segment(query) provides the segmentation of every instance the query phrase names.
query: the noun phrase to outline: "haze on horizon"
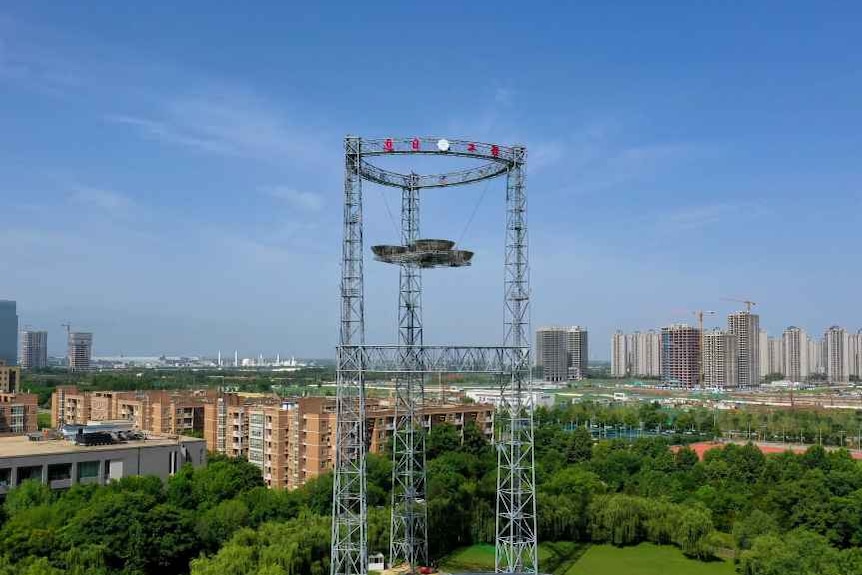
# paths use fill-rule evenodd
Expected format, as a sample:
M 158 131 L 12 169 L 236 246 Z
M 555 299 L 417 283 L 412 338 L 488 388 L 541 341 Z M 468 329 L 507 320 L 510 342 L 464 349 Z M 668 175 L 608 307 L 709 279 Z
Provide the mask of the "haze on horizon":
M 488 6 L 368 4 L 348 12 L 333 4 L 300 10 L 278 3 L 258 3 L 253 9 L 196 2 L 174 6 L 21 4 L 0 10 L 0 195 L 5 224 L 0 232 L 0 298 L 17 299 L 20 324 L 49 330 L 50 353 L 63 353 L 62 321 L 95 333 L 95 355 L 232 352 L 332 357 L 337 335 L 344 136 L 434 135 L 527 145 L 533 325 L 580 324 L 590 329 L 591 357 L 605 360 L 613 330 L 647 329 L 693 318 L 682 310 L 711 309 L 720 312 L 706 325 L 723 325 L 726 313 L 740 307 L 722 297 L 753 298 L 763 327 L 775 335 L 792 323 L 818 335 L 834 323 L 854 331 L 862 325 L 858 302 L 862 127 L 862 53 L 858 48 L 862 5 L 765 2 L 734 9 L 687 3 L 570 7 L 548 2 Z M 473 268 L 430 271 L 424 275 L 425 335 L 427 342 L 495 343 L 502 339 L 503 184 L 495 183 L 423 195 L 423 236 L 454 238 L 477 254 Z M 395 342 L 398 271 L 370 260 L 366 264 L 368 341 Z M 398 239 L 390 214 L 400 206 L 397 192 L 366 185 L 366 246 Z

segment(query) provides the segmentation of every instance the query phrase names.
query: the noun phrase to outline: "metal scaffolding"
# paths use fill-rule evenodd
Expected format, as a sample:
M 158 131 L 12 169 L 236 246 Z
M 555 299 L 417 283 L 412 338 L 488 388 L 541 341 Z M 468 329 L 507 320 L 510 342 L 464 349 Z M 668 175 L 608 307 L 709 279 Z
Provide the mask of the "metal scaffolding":
M 365 464 L 366 447 L 364 377 L 368 371 L 396 374 L 393 449 L 393 483 L 390 540 L 390 564 L 406 564 L 412 573 L 428 562 L 427 506 L 425 496 L 425 448 L 421 409 L 423 404 L 425 374 L 450 372 L 494 373 L 500 382 L 501 402 L 494 431 L 498 457 L 496 572 L 538 573 L 533 452 L 533 403 L 530 399 L 529 279 L 527 254 L 526 201 L 524 184 L 525 148 L 467 141 L 432 138 L 390 138 L 365 140 L 349 136 L 345 142 L 346 169 L 341 293 L 342 305 L 341 335 L 337 353 L 337 413 L 331 575 L 365 575 L 367 571 Z M 470 266 L 472 252 L 453 249 L 454 241 L 419 239 L 420 190 L 462 185 L 497 177 L 507 174 L 507 217 L 505 279 L 504 346 L 424 346 L 421 309 L 421 268 Z M 361 180 L 401 189 L 402 195 L 401 246 L 373 246 L 377 260 L 399 265 L 399 345 L 364 345 L 364 309 Z M 434 175 L 400 174 L 374 166 L 369 160 L 378 155 L 445 155 L 483 160 L 482 165 L 460 171 Z

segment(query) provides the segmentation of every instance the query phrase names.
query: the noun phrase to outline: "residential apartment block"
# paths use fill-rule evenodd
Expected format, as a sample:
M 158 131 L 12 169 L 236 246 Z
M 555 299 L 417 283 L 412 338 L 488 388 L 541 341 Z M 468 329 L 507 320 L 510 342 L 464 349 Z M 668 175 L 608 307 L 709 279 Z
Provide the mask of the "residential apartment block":
M 740 311 L 728 315 L 728 332 L 735 335 L 737 340 L 738 385 L 745 387 L 754 386 L 760 383 L 760 339 L 759 316 L 748 311 Z
M 809 376 L 809 368 L 808 337 L 805 331 L 795 326 L 789 326 L 784 332 L 782 337 L 783 349 L 784 369 L 781 371 L 788 380 L 799 383 L 807 380 Z
M 252 463 L 260 467 L 266 484 L 271 487 L 293 489 L 313 478 L 332 469 L 334 457 L 335 399 L 330 397 L 308 397 L 286 400 L 273 397 L 244 397 L 234 394 L 225 394 L 205 406 L 205 424 L 204 435 L 209 449 L 233 457 L 245 457 Z M 423 410 L 423 424 L 427 430 L 445 421 L 462 430 L 465 424 L 473 421 L 490 439 L 492 431 L 493 406 L 480 404 L 458 404 L 454 405 L 427 405 Z M 376 453 L 382 451 L 394 429 L 394 411 L 379 400 L 368 399 L 366 429 L 369 452 Z
M 827 378 L 830 383 L 840 384 L 849 382 L 851 361 L 850 360 L 850 342 L 848 333 L 842 328 L 838 326 L 832 326 L 826 330 L 824 335 L 825 357 L 825 363 Z
M 135 428 L 152 433 L 175 434 L 202 433 L 204 428 L 204 405 L 215 400 L 218 394 L 214 391 L 174 392 L 160 390 L 131 392 L 101 391 L 80 391 L 76 386 L 58 386 L 52 394 L 51 415 L 52 426 L 58 427 L 64 424 L 84 424 L 94 421 L 124 420 L 132 422 Z
M 20 367 L 7 364 L 5 360 L 0 360 L 0 393 L 15 393 L 18 391 L 20 384 Z
M 700 330 L 685 324 L 675 324 L 662 328 L 661 336 L 661 349 L 662 381 L 667 384 L 677 386 L 692 387 L 699 382 L 701 355 Z
M 653 330 L 645 332 L 636 332 L 628 334 L 618 331 L 612 336 L 612 357 L 611 372 L 613 377 L 630 377 L 656 378 L 661 376 L 661 335 Z
M 37 431 L 38 396 L 34 394 L 20 393 L 10 393 L 0 392 L 0 436 L 15 435 L 21 435 Z
M 47 331 L 24 330 L 21 334 L 21 345 L 20 366 L 25 369 L 44 369 L 47 365 L 47 343 L 48 335 Z
M 543 379 L 550 382 L 561 382 L 569 380 L 579 380 L 586 377 L 588 365 L 588 333 L 586 329 L 579 326 L 567 327 L 549 327 L 541 328 L 536 331 L 536 366 L 542 369 Z
M 725 331 L 714 330 L 704 333 L 704 351 L 703 355 L 704 369 L 704 386 L 712 388 L 732 388 L 738 386 L 738 370 L 737 359 L 738 353 L 736 336 Z
M 68 336 L 68 364 L 70 369 L 74 371 L 88 370 L 91 366 L 93 337 L 93 334 L 88 332 L 71 332 Z

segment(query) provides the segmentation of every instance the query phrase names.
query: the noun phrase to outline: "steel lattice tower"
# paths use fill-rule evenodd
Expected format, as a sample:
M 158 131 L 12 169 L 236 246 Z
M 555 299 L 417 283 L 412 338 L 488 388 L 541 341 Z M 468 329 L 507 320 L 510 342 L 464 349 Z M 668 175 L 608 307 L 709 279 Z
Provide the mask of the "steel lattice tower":
M 337 350 L 337 384 L 332 536 L 331 571 L 333 575 L 365 574 L 367 570 L 367 513 L 365 455 L 365 402 L 362 359 L 356 352 L 356 347 L 364 344 L 365 337 L 364 318 L 363 238 L 362 215 L 362 179 L 360 175 L 361 139 L 348 137 L 345 141 L 345 188 L 344 221 L 341 272 L 341 309 L 340 344 Z
M 425 452 L 422 413 L 425 374 L 437 373 L 482 373 L 495 375 L 500 383 L 501 401 L 495 424 L 495 443 L 498 454 L 498 477 L 495 568 L 498 573 L 538 573 L 533 450 L 533 400 L 530 386 L 529 283 L 525 185 L 525 148 L 465 141 L 430 138 L 364 139 L 349 136 L 345 141 L 345 187 L 341 293 L 341 324 L 337 360 L 337 384 L 331 575 L 367 575 L 366 446 L 364 378 L 366 371 L 395 374 L 392 512 L 390 538 L 390 564 L 407 563 L 413 572 L 428 561 L 427 504 L 425 500 Z M 505 341 L 503 346 L 425 346 L 421 310 L 421 268 L 469 266 L 473 252 L 453 249 L 454 241 L 419 239 L 419 195 L 421 190 L 469 184 L 506 175 Z M 397 345 L 365 345 L 364 329 L 362 179 L 402 190 L 401 245 L 372 246 L 377 260 L 399 265 L 399 341 Z M 484 161 L 480 166 L 459 171 L 432 175 L 402 174 L 371 165 L 369 157 L 403 154 L 446 155 Z
M 498 464 L 495 564 L 496 572 L 536 573 L 538 569 L 536 519 L 533 402 L 531 386 L 529 347 L 529 302 L 530 298 L 524 164 L 526 150 L 516 146 L 512 165 L 508 171 L 506 196 L 507 212 L 505 277 L 505 344 L 518 350 L 518 357 L 513 357 L 508 392 L 503 387 L 501 406 L 497 414 Z
M 424 399 L 424 379 L 419 370 L 419 350 L 423 343 L 421 303 L 421 268 L 415 262 L 401 262 L 399 273 L 399 328 L 400 362 L 404 375 L 396 379 L 393 443 L 393 477 L 390 534 L 390 564 L 395 565 L 404 562 L 414 569 L 428 564 L 427 513 L 425 498 L 425 453 L 421 409 Z M 417 177 L 411 173 L 411 185 L 402 190 L 402 246 L 414 245 L 419 238 L 419 191 L 415 186 Z

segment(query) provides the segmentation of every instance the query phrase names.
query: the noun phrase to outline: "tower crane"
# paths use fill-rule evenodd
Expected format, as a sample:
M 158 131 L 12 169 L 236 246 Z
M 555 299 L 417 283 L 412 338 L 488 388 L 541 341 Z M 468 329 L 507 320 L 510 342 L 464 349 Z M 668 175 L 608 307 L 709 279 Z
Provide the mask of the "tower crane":
M 746 307 L 747 312 L 750 313 L 753 306 L 757 306 L 757 302 L 745 299 L 731 298 L 722 298 L 722 300 L 743 303 Z

